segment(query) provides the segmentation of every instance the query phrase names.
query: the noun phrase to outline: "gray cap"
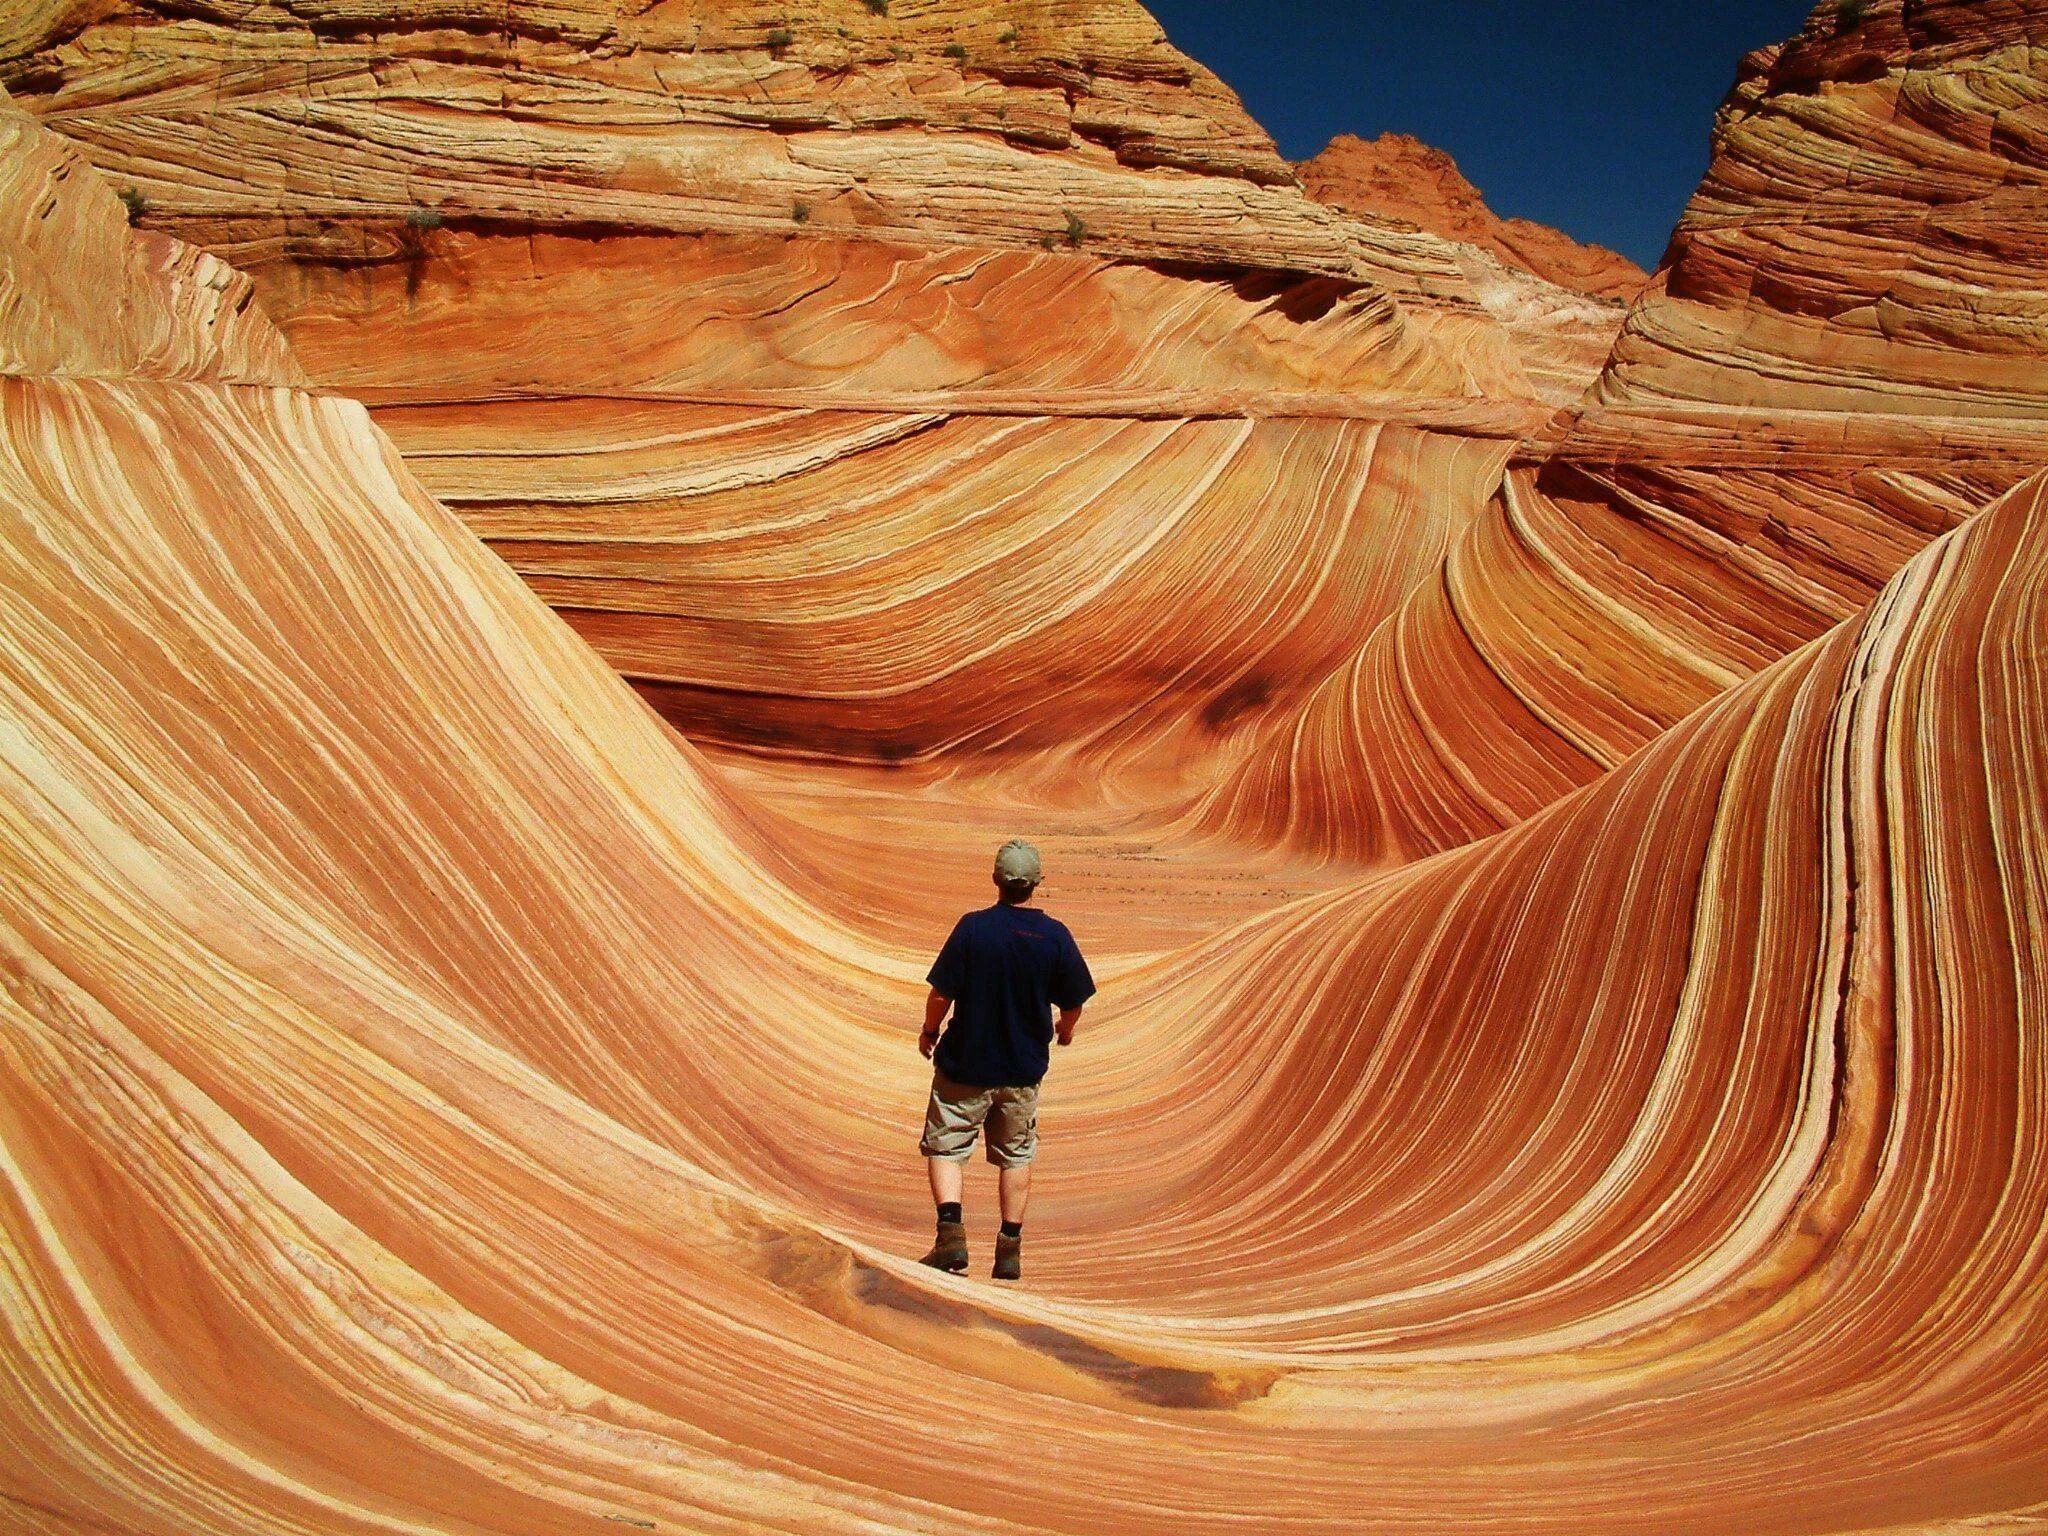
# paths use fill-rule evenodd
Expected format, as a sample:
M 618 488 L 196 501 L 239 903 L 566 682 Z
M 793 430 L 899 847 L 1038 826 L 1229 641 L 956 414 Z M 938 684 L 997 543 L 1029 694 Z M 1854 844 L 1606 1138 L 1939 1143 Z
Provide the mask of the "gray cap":
M 1021 883 L 1035 886 L 1042 881 L 1042 866 L 1038 850 L 1030 843 L 1021 839 L 1012 839 L 997 852 L 994 868 L 995 876 L 1005 883 Z

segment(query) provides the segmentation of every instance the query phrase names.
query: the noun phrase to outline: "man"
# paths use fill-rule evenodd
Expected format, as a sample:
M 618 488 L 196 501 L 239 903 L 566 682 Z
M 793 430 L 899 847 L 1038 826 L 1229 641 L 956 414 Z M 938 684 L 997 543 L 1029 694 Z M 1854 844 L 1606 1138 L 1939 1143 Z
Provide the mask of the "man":
M 964 1167 L 979 1132 L 989 1161 L 998 1167 L 1001 1226 L 992 1275 L 1010 1281 L 1021 1276 L 1021 1237 L 1035 1149 L 1038 1090 L 1049 1064 L 1049 1042 L 1070 1045 L 1083 1006 L 1096 989 L 1088 968 L 1066 925 L 1029 905 L 1043 875 L 1039 853 L 1030 843 L 1014 839 L 997 852 L 993 876 L 1000 898 L 994 906 L 967 914 L 957 922 L 933 966 L 919 1050 L 935 1064 L 922 1144 L 937 1214 L 937 1242 L 921 1262 L 952 1273 L 964 1272 L 969 1261 L 962 1210 Z M 949 1006 L 953 1012 L 951 1027 L 940 1033 Z

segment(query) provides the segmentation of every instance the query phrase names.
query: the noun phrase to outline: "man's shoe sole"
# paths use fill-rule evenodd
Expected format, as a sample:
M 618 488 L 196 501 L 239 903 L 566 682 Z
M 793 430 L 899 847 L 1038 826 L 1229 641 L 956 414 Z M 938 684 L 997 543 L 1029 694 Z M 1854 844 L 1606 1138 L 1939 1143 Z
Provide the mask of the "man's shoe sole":
M 948 1259 L 944 1260 L 935 1255 L 928 1255 L 919 1261 L 926 1266 L 931 1267 L 945 1273 L 964 1274 L 970 1266 L 970 1260 L 964 1257 L 956 1261 Z

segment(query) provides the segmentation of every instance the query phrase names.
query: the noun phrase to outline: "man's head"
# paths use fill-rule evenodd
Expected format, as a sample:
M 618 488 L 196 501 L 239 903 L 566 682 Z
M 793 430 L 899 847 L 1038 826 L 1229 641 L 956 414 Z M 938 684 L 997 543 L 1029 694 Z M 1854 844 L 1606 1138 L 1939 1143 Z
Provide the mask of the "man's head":
M 1003 845 L 996 855 L 993 878 L 1004 904 L 1021 904 L 1029 900 L 1042 879 L 1042 867 L 1039 854 L 1033 845 L 1021 839 L 1014 839 Z

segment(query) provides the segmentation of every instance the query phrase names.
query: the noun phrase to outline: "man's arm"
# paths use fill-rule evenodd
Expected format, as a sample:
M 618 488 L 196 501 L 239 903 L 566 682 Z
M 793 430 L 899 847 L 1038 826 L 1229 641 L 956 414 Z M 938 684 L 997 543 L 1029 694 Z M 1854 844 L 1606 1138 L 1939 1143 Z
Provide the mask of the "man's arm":
M 1070 932 L 1061 926 L 1061 945 L 1052 997 L 1059 1010 L 1055 1026 L 1057 1042 L 1063 1046 L 1070 1044 L 1084 1006 L 1097 990 L 1086 963 Z M 1064 1001 L 1071 998 L 1071 1005 Z
M 952 1002 L 934 986 L 926 999 L 924 1024 L 919 1039 L 920 1053 L 928 1059 L 932 1056 L 938 1040 L 942 1024 Z

